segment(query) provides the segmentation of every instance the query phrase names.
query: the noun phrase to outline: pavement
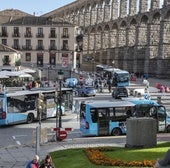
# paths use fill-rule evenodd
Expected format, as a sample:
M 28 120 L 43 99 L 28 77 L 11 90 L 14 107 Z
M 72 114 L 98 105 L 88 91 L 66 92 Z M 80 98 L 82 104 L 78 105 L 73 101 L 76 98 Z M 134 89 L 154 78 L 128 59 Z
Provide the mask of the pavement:
M 70 134 L 70 137 L 60 142 L 59 141 L 53 142 L 48 142 L 40 145 L 38 152 L 39 157 L 40 155 L 40 159 L 44 159 L 46 155 L 50 152 L 70 148 L 91 147 L 98 146 L 106 146 L 104 145 L 111 146 L 120 146 L 124 147 L 126 142 L 125 138 L 121 140 L 117 138 L 109 137 L 107 141 L 105 141 L 101 138 L 96 140 L 95 136 L 91 141 L 87 141 L 85 138 L 75 137 L 77 138 L 72 138 Z M 26 167 L 26 165 L 33 157 L 37 152 L 36 147 L 30 144 L 31 145 L 21 145 L 17 144 L 19 145 L 5 147 L 1 147 L 0 150 L 0 168 L 22 168 Z M 149 78 L 148 80 L 150 84 L 150 88 L 156 89 L 154 87 L 156 83 L 160 83 L 164 85 L 170 86 L 170 80 L 166 79 L 159 79 Z M 160 134 L 157 134 L 157 141 L 169 141 L 170 137 L 170 133 L 164 133 Z M 64 116 L 62 116 L 66 119 L 72 119 L 78 116 L 74 113 L 69 113 Z M 142 84 L 142 79 L 138 79 L 137 81 L 133 82 L 133 84 Z

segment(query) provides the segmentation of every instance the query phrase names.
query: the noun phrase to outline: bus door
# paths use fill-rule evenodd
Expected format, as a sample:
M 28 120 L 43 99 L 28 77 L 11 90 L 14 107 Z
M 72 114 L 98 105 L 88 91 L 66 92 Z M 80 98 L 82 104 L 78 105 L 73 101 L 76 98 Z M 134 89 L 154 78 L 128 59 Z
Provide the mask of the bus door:
M 106 108 L 102 108 L 104 109 L 98 109 L 98 133 L 99 137 L 101 135 L 109 135 L 109 116 L 108 109 Z
M 166 130 L 166 110 L 164 106 L 158 106 L 157 116 L 158 126 L 158 131 L 163 132 L 167 131 Z

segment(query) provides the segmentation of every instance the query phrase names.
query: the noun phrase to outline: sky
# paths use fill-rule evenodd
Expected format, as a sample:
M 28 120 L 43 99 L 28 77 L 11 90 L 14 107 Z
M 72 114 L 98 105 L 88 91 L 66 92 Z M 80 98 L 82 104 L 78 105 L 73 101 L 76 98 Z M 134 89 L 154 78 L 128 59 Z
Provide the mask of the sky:
M 39 16 L 52 11 L 70 3 L 77 1 L 75 0 L 3 0 L 3 1 L 0 6 L 0 11 L 7 9 L 17 9 L 30 14 L 34 14 L 34 11 L 36 16 Z

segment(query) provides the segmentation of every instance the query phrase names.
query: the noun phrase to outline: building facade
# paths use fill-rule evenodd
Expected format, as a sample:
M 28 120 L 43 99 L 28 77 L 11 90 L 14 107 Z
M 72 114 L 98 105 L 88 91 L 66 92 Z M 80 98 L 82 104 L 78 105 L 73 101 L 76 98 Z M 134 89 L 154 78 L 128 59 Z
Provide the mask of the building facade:
M 1 12 L 0 15 L 1 20 L 0 25 L 0 40 L 2 44 L 9 46 L 16 50 L 20 51 L 22 53 L 21 58 L 21 62 L 22 66 L 29 67 L 36 69 L 39 73 L 39 77 L 43 78 L 47 78 L 51 80 L 56 80 L 57 72 L 61 69 L 63 70 L 66 77 L 70 75 L 72 70 L 76 68 L 76 39 L 78 31 L 77 27 L 63 20 L 58 18 L 54 21 L 49 17 L 39 17 L 27 15 L 23 16 L 22 14 L 16 15 L 11 16 L 10 12 L 6 14 Z
M 170 0 L 94 0 L 78 0 L 76 1 L 46 14 L 43 16 L 50 17 L 54 20 L 58 17 L 61 17 L 65 20 L 78 26 L 80 26 L 84 33 L 83 40 L 83 60 L 90 57 L 96 64 L 100 63 L 101 64 L 113 65 L 117 68 L 123 69 L 140 74 L 148 73 L 154 76 L 166 78 L 170 77 L 170 27 Z M 87 70 L 88 62 L 84 61 L 83 62 L 82 68 Z

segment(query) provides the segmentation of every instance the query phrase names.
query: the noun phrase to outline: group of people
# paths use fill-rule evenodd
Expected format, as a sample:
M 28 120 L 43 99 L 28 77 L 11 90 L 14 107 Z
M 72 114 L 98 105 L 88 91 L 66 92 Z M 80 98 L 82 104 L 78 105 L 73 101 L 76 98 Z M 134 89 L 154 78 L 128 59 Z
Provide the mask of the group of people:
M 30 161 L 28 163 L 26 167 L 27 168 L 55 168 L 54 163 L 53 165 L 52 157 L 49 155 L 46 156 L 44 160 L 45 161 L 40 162 L 40 159 L 38 155 L 35 155 L 33 159 Z

